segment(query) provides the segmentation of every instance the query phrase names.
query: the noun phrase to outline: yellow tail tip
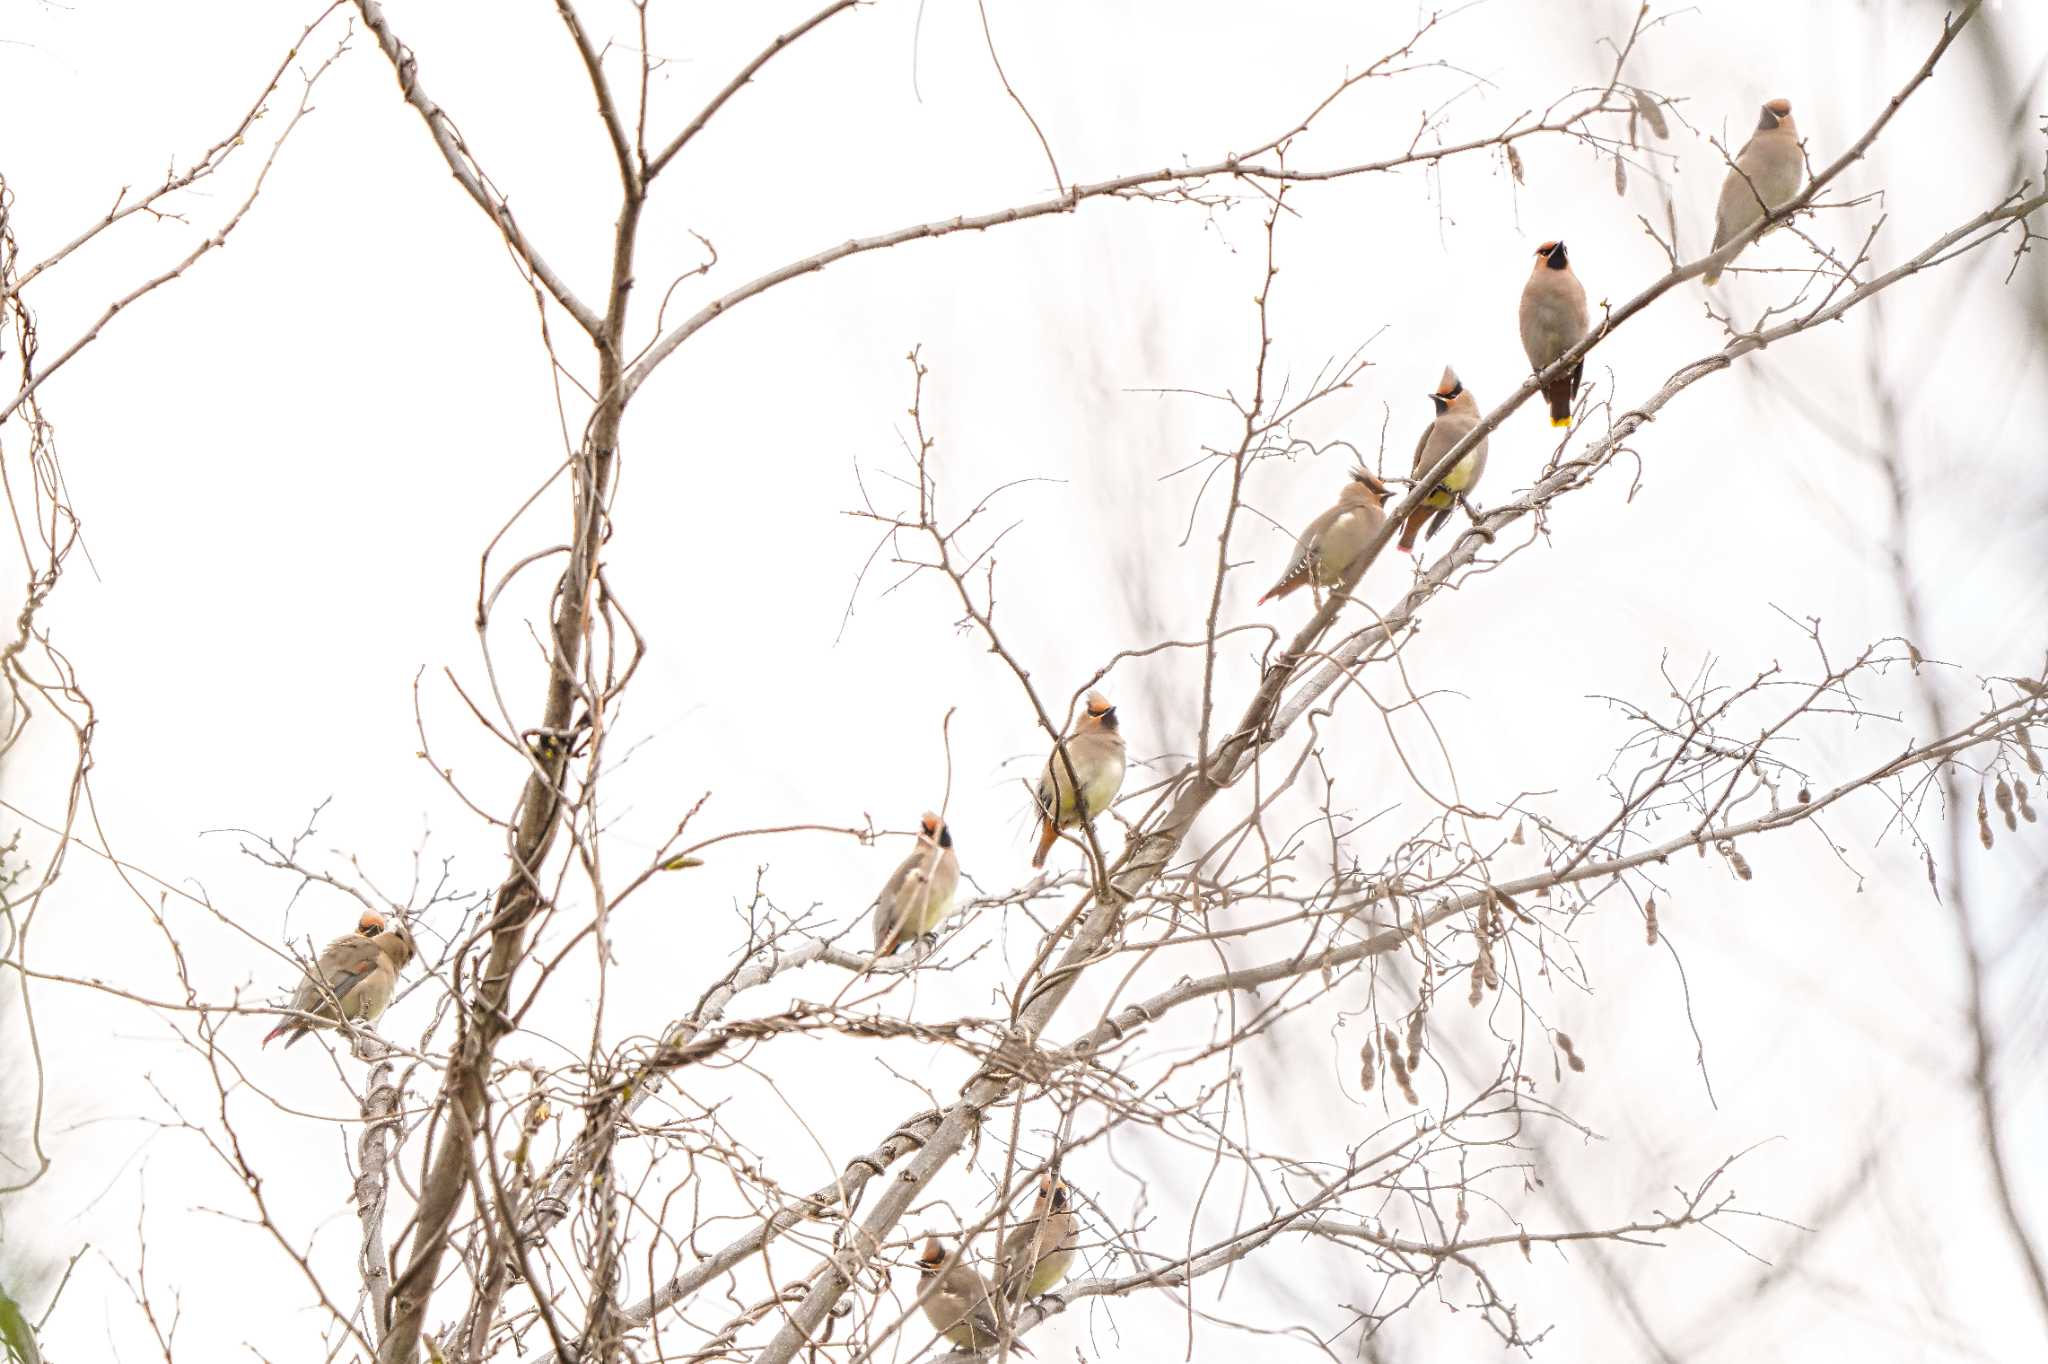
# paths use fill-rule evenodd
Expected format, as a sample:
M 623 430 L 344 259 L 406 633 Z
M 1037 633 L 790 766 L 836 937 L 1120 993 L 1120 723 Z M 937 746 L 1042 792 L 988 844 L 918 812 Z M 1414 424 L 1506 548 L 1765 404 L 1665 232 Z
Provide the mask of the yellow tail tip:
M 1717 285 L 1721 277 L 1720 272 L 1716 271 L 1703 275 L 1703 282 L 1706 286 L 1711 287 Z
M 1568 428 L 1571 424 L 1571 419 L 1568 417 L 1553 417 L 1551 420 L 1551 425 L 1556 428 Z

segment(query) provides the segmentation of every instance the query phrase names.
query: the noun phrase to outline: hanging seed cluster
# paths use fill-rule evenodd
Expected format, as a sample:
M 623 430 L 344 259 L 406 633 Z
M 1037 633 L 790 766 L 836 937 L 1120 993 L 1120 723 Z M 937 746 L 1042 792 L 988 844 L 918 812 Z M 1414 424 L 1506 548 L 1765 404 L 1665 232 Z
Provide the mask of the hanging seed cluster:
M 1587 1069 L 1585 1062 L 1577 1053 L 1573 1042 L 1569 1035 L 1560 1030 L 1553 1032 L 1554 1040 L 1559 1050 L 1566 1058 L 1569 1068 L 1575 1072 L 1583 1072 Z
M 1397 1038 L 1391 1029 L 1386 1029 L 1382 1038 L 1390 1072 L 1405 1101 L 1411 1105 L 1418 1105 L 1419 1101 L 1412 1082 L 1410 1070 L 1402 1055 Z

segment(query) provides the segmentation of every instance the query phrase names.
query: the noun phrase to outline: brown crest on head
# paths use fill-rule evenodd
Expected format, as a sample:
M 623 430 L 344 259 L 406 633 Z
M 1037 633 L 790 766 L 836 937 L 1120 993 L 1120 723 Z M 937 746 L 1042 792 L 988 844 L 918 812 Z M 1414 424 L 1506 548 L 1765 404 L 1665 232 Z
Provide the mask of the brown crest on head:
M 1462 383 L 1451 368 L 1447 366 L 1438 389 L 1429 395 L 1439 413 L 1443 412 L 1463 391 Z
M 945 1246 L 935 1237 L 928 1237 L 921 1251 L 917 1261 L 921 1273 L 927 1275 L 937 1274 L 946 1257 Z
M 1346 491 L 1361 489 L 1375 505 L 1382 503 L 1388 495 L 1388 490 L 1385 484 L 1372 472 L 1361 466 L 1353 469 L 1350 474 L 1353 486 Z
M 1118 726 L 1116 708 L 1106 696 L 1099 691 L 1091 690 L 1086 699 L 1086 718 L 1106 729 L 1115 730 Z
M 356 931 L 360 936 L 373 937 L 385 929 L 387 922 L 384 915 L 374 910 L 366 910 L 359 919 Z
M 952 846 L 953 841 L 948 828 L 943 820 L 938 814 L 927 811 L 920 819 L 920 835 L 922 839 L 931 841 L 943 848 Z
M 1543 257 L 1547 266 L 1555 270 L 1562 270 L 1568 267 L 1568 258 L 1565 241 L 1560 240 L 1546 243 L 1539 248 L 1537 253 Z
M 1758 131 L 1766 131 L 1774 129 L 1791 116 L 1791 105 L 1789 100 L 1778 98 L 1765 103 L 1761 108 Z
M 1054 1212 L 1064 1212 L 1069 1206 L 1069 1188 L 1065 1181 L 1051 1171 L 1047 1171 L 1041 1177 L 1040 1197 L 1048 1203 Z

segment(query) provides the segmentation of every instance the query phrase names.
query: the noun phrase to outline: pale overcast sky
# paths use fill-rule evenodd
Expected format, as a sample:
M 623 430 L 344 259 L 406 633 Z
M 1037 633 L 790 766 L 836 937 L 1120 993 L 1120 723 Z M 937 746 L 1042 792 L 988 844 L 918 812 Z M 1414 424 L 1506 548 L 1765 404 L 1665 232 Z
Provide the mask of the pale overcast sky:
M 162 902 L 205 1000 L 269 999 L 286 974 L 261 943 L 327 939 L 348 927 L 344 898 L 255 865 L 234 829 L 287 837 L 402 894 L 415 874 L 486 893 L 503 875 L 502 846 L 420 755 L 501 818 L 521 765 L 472 720 L 449 678 L 489 694 L 475 630 L 479 554 L 566 452 L 533 292 L 457 186 L 360 23 L 248 218 L 221 250 L 117 319 L 43 394 L 91 561 L 71 562 L 41 622 L 75 665 L 98 721 L 85 833 L 174 892 L 74 850 L 37 920 L 33 964 L 157 998 L 179 991 L 151 912 Z M 1166 475 L 1235 441 L 1229 408 L 1159 389 L 1244 392 L 1257 339 L 1261 201 L 1213 212 L 1194 205 L 1098 202 L 1072 215 L 855 258 L 770 293 L 709 326 L 650 380 L 630 411 L 606 574 L 651 646 L 610 741 L 631 751 L 604 796 L 618 866 L 655 849 L 695 801 L 705 831 L 812 823 L 906 829 L 948 786 L 939 724 L 950 706 L 951 807 L 964 872 L 985 892 L 1028 877 L 1022 785 L 1045 751 L 1009 673 L 971 631 L 942 582 L 875 568 L 855 592 L 876 536 L 860 505 L 904 467 L 914 345 L 929 369 L 924 415 L 954 512 L 1012 478 L 1001 499 L 998 595 L 1006 639 L 1061 701 L 1113 652 L 1200 635 L 1216 555 L 1199 474 Z M 1668 1205 L 1732 1152 L 1742 1247 L 1698 1230 L 1498 1266 L 1546 1360 L 2013 1360 L 2048 1357 L 2048 1332 L 1992 1208 L 1960 1025 L 1961 972 L 1949 914 L 1881 798 L 1759 843 L 1744 883 L 1717 857 L 1662 872 L 1665 927 L 1685 970 L 1619 913 L 1581 927 L 1586 989 L 1545 1006 L 1592 1062 L 1554 1094 L 1595 1135 L 1542 1133 L 1532 1225 L 1611 1225 Z M 1631 442 L 1641 468 L 1614 470 L 1547 518 L 1547 541 L 1443 596 L 1403 656 L 1404 684 L 1435 701 L 1464 799 L 1488 808 L 1528 791 L 1558 821 L 1597 828 L 1631 724 L 1609 697 L 1663 706 L 1673 678 L 1811 674 L 1803 621 L 1842 658 L 1904 628 L 1889 556 L 1889 492 L 1829 431 L 1870 441 L 1872 364 L 1896 392 L 1928 656 L 1982 674 L 2038 671 L 2048 642 L 2048 385 L 2034 319 L 2048 294 L 2038 250 L 2008 286 L 2005 243 L 1692 388 Z M 1359 451 L 1400 475 L 1447 362 L 1486 408 L 1527 374 L 1513 321 L 1534 244 L 1564 237 L 1594 303 L 1621 301 L 1666 267 L 1642 220 L 1663 225 L 1647 166 L 1617 196 L 1612 164 L 1563 139 L 1524 143 L 1525 184 L 1494 154 L 1301 188 L 1279 228 L 1274 370 L 1301 383 L 1363 346 L 1361 380 L 1300 431 Z M 853 236 L 1045 198 L 1053 191 L 1040 145 L 991 68 L 971 4 L 882 0 L 803 42 L 739 95 L 664 182 L 644 231 L 638 340 L 669 281 L 716 246 L 709 281 L 685 282 L 670 317 L 783 262 Z M 148 1286 L 183 1309 L 176 1358 L 315 1358 L 324 1318 L 303 1274 L 247 1216 L 247 1193 L 206 1142 L 174 1117 L 219 1135 L 214 1084 L 148 1008 L 49 983 L 33 989 L 50 1092 L 50 1174 L 3 1205 L 6 1252 L 60 1261 L 90 1243 L 46 1336 L 59 1363 L 157 1355 L 124 1284 L 148 1243 Z M 1205 159 L 1267 140 L 1415 28 L 1413 4 L 988 3 L 1005 68 L 1072 182 Z M 56 247 L 232 125 L 316 9 L 229 0 L 203 6 L 10 0 L 0 11 L 0 169 L 26 261 Z M 1917 0 L 1701 1 L 1643 39 L 1631 78 L 1675 99 L 1689 127 L 1653 146 L 1688 256 L 1701 254 L 1723 164 L 1706 139 L 1746 137 L 1761 101 L 1790 97 L 1815 163 L 1833 159 L 1922 61 L 1943 11 Z M 603 293 L 616 179 L 574 52 L 547 3 L 387 2 L 441 102 L 530 232 L 586 298 Z M 1290 153 L 1297 166 L 1403 152 L 1424 111 L 1450 104 L 1449 136 L 1483 136 L 1607 74 L 1634 7 L 1494 0 L 1449 15 L 1399 78 L 1368 83 Z M 783 906 L 848 922 L 908 846 L 840 837 L 734 845 L 614 923 L 606 1031 L 612 1041 L 679 1014 L 729 968 L 758 881 Z M 1991 111 L 1984 47 L 1964 44 L 1836 197 L 1874 196 L 1806 229 L 1885 268 L 2041 173 L 2040 117 Z M 812 1188 L 926 1101 L 904 1076 L 955 1095 L 968 1065 L 903 1043 L 794 1042 L 723 1085 L 727 1124 L 791 1188 Z M 224 1044 L 262 1092 L 237 1089 L 231 1108 L 273 1215 L 342 1303 L 354 1302 L 346 1087 L 315 1044 L 265 1053 L 254 1019 Z M 1968 884 L 1982 922 L 2019 1207 L 2048 1240 L 2042 828 L 1980 856 L 1970 818 Z M 128 224 L 30 291 L 47 353 L 245 194 L 297 78 L 252 136 L 251 154 L 185 201 L 190 221 Z M 1335 1013 L 1346 1001 L 1290 1020 L 1243 1060 L 1266 1133 L 1332 1154 L 1364 1136 Z M 1298 1339 L 1199 1328 L 1165 1294 L 1089 1302 L 1030 1338 L 1040 1359 L 1327 1358 Z M 1228 620 L 1284 619 L 1299 601 L 1253 610 L 1297 529 L 1331 499 L 1352 456 L 1342 447 L 1258 468 Z M 671 128 L 815 1 L 675 9 L 655 121 Z M 1340 1262 L 1283 1245 L 1204 1291 L 1204 1311 L 1334 1333 L 1369 1298 Z M 1599 404 L 1635 402 L 1724 339 L 1698 283 L 1686 284 L 1587 366 Z M 1329 722 L 1343 802 L 1396 841 L 1427 816 L 1375 713 L 1356 707 Z M 1200 659 L 1169 652 L 1115 675 L 1136 759 L 1187 754 Z M 1189 1156 L 1147 1143 L 1088 1153 L 1070 1175 L 1117 1216 L 1138 1207 L 1134 1169 L 1154 1184 L 1146 1208 L 1173 1241 L 1190 1214 L 1173 1201 Z M 1476 1315 L 1424 1295 L 1376 1343 L 1386 1361 L 1511 1358 Z M 1903 674 L 1862 699 L 1900 723 L 1816 732 L 1817 786 L 1928 736 Z M 982 1011 L 1037 936 L 1022 922 L 983 925 L 991 949 L 915 998 L 931 1018 Z M 530 725 L 545 617 L 539 576 L 496 623 L 497 686 Z M 7 765 L 7 799 L 37 819 L 60 821 L 69 734 L 35 720 Z M 1527 488 L 1556 447 L 1532 404 L 1494 436 L 1481 503 Z M 1993 4 L 1986 16 L 2023 88 L 2048 56 L 2048 10 Z M 543 997 L 538 1033 L 586 1043 L 591 991 L 578 976 Z M 1480 1013 L 1447 1024 L 1445 1062 L 1490 1074 L 1502 1049 Z M 1746 325 L 1794 285 L 1790 275 L 1734 275 L 1716 294 Z M 516 528 L 500 563 L 565 538 L 558 482 Z M 1248 656 L 1233 656 L 1220 712 L 1234 716 L 1257 684 Z M 1390 552 L 1364 590 L 1397 601 L 1411 561 Z M 757 1005 L 831 997 L 841 980 L 820 971 Z M 1419 727 L 1399 729 L 1417 774 L 1449 780 Z M 1788 233 L 1743 263 L 1795 267 L 1810 259 Z M 935 1191 L 964 1210 L 987 1180 L 964 1168 Z M 596 31 L 625 39 L 630 8 L 592 3 Z M 846 1134 L 822 1151 L 781 1100 Z M 426 1024 L 425 992 L 403 1000 L 393 1036 Z M 570 1055 L 533 1036 L 506 1043 L 548 1065 Z M 1066 1038 L 1109 996 L 1107 983 L 1052 1032 Z M 17 496 L 20 433 L 0 431 Z M 177 896 L 203 894 L 246 938 Z

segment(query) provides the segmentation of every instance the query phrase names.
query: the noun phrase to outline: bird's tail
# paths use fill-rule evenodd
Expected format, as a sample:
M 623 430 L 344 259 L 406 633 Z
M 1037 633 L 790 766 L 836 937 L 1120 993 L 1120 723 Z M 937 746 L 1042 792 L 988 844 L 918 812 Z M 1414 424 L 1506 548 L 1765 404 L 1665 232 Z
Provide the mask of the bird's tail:
M 1544 395 L 1548 402 L 1552 427 L 1568 428 L 1571 424 L 1572 410 L 1572 381 L 1567 375 L 1544 388 Z
M 1405 553 L 1413 553 L 1416 540 L 1424 523 L 1430 516 L 1432 509 L 1425 503 L 1416 507 L 1409 515 L 1404 525 L 1398 548 Z
M 1056 828 L 1051 818 L 1043 818 L 1040 839 L 1031 864 L 1035 870 L 1043 867 L 1051 848 L 1057 837 Z
M 1285 579 L 1276 584 L 1259 599 L 1256 605 L 1261 606 L 1274 599 L 1284 598 L 1299 587 L 1304 580 L 1298 577 Z
M 1707 271 L 1702 277 L 1703 284 L 1709 287 L 1717 285 L 1721 277 L 1721 272 L 1718 268 Z

